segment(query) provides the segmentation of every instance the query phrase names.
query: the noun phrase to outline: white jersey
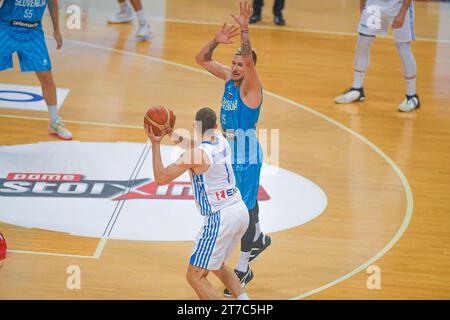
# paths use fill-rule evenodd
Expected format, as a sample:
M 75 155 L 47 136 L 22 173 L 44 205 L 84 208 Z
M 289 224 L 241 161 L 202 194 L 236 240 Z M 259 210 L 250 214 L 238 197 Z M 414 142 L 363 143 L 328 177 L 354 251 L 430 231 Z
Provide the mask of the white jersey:
M 210 165 L 207 171 L 202 174 L 198 175 L 191 171 L 195 199 L 200 212 L 203 216 L 208 216 L 219 211 L 228 206 L 234 205 L 242 200 L 240 192 L 236 186 L 234 173 L 231 164 L 231 150 L 226 139 L 219 135 L 215 135 L 215 142 L 204 141 L 200 144 L 199 149 L 203 150 L 209 159 Z
M 382 35 L 386 35 L 390 26 L 391 26 L 393 21 L 400 11 L 403 4 L 403 0 L 367 0 L 359 22 L 358 29 L 358 33 L 370 36 Z M 414 24 L 414 6 L 412 1 L 406 15 L 404 23 L 401 28 L 393 30 L 394 38 L 397 43 L 410 42 L 415 39 Z

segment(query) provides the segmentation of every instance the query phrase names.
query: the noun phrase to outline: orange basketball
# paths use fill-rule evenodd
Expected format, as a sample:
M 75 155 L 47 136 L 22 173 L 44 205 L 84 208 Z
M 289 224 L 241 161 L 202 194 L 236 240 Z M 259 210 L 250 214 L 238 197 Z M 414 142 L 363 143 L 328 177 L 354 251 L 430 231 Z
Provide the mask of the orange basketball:
M 173 129 L 175 124 L 175 120 L 176 118 L 173 112 L 166 107 L 157 105 L 150 108 L 146 113 L 144 117 L 144 124 L 152 128 L 153 133 L 157 136 L 163 135 L 167 133 L 169 129 Z

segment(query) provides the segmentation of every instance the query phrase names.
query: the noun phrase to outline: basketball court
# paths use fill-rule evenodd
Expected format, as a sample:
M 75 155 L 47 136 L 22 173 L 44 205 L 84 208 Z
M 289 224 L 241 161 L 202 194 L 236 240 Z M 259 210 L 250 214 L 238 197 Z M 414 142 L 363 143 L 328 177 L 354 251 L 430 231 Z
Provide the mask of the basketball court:
M 411 113 L 397 113 L 397 106 L 405 96 L 402 67 L 391 35 L 376 38 L 365 86 L 367 101 L 342 106 L 334 103 L 333 98 L 351 83 L 359 13 L 358 1 L 343 0 L 311 1 L 287 1 L 285 10 L 286 26 L 277 28 L 272 22 L 271 1 L 267 1 L 262 22 L 251 26 L 252 46 L 258 51 L 258 71 L 265 90 L 259 126 L 261 138 L 268 141 L 259 194 L 261 228 L 272 236 L 272 246 L 251 265 L 256 278 L 245 288 L 252 299 L 450 299 L 450 3 L 415 1 L 417 40 L 412 44 L 418 67 L 418 90 L 423 107 Z M 0 268 L 0 299 L 198 299 L 185 278 L 192 242 L 202 220 L 195 207 L 187 174 L 165 188 L 153 183 L 151 149 L 142 125 L 145 111 L 154 104 L 168 106 L 176 115 L 176 127 L 191 131 L 195 112 L 204 105 L 219 111 L 224 84 L 199 67 L 193 58 L 224 22 L 233 23 L 229 14 L 239 8 L 238 1 L 186 0 L 162 0 L 142 1 L 153 32 L 149 41 L 137 42 L 134 36 L 136 24 L 108 25 L 106 19 L 117 10 L 117 2 L 106 0 L 59 1 L 64 47 L 58 51 L 51 35 L 51 23 L 47 12 L 44 22 L 60 104 L 60 113 L 75 139 L 66 143 L 47 133 L 48 116 L 45 110 L 39 111 L 39 83 L 33 73 L 20 73 L 16 57 L 14 69 L 0 73 L 0 194 L 0 229 L 8 243 L 7 257 Z M 81 8 L 81 30 L 69 30 L 63 22 L 70 14 L 65 11 L 74 3 Z M 216 49 L 214 58 L 228 65 L 239 42 Z M 66 287 L 72 265 L 81 271 L 81 288 L 72 290 Z M 374 266 L 380 270 L 381 289 L 369 289 L 367 283 Z M 177 149 L 166 138 L 163 148 L 163 161 L 168 162 Z M 218 280 L 210 279 L 219 291 L 223 289 Z M 237 260 L 238 249 L 231 263 Z

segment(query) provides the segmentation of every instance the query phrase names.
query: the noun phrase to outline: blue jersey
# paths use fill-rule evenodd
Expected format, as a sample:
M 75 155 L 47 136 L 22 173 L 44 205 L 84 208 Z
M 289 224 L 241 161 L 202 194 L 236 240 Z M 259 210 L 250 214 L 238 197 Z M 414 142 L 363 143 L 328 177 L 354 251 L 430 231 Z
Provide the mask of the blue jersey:
M 17 53 L 19 60 L 22 72 L 37 72 L 48 71 L 52 69 L 50 58 L 46 45 L 41 23 L 48 1 L 49 0 L 0 0 L 0 71 L 13 68 L 13 54 Z
M 14 27 L 16 31 L 26 31 L 38 29 L 39 31 L 41 28 L 41 21 L 45 12 L 46 7 L 48 3 L 48 0 L 4 0 L 3 4 L 0 8 L 0 24 L 5 26 L 6 25 Z
M 233 164 L 258 164 L 262 162 L 262 149 L 257 139 L 256 128 L 260 113 L 261 105 L 254 109 L 245 105 L 240 95 L 240 86 L 235 86 L 232 79 L 225 84 L 225 90 L 221 104 L 221 113 L 220 117 L 222 129 L 231 145 L 233 154 Z
M 254 109 L 245 105 L 240 95 L 240 86 L 235 86 L 233 81 L 231 80 L 225 84 L 225 91 L 222 100 L 220 117 L 222 129 L 230 145 L 233 156 L 232 164 L 237 186 L 246 205 L 249 210 L 255 207 L 258 194 L 261 168 L 263 159 L 263 154 L 262 149 L 257 139 L 256 130 L 256 126 L 259 118 L 261 105 Z

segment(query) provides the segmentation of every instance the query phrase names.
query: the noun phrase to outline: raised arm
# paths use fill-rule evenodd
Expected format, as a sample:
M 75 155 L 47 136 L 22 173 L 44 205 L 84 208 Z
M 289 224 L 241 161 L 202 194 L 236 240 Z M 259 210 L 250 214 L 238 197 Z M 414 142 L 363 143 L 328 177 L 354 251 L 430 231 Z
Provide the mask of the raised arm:
M 234 26 L 227 26 L 225 22 L 222 28 L 215 36 L 213 40 L 209 41 L 205 47 L 197 54 L 195 58 L 197 63 L 214 75 L 219 78 L 228 81 L 231 77 L 231 71 L 229 67 L 225 66 L 214 60 L 212 58 L 213 53 L 219 44 L 230 44 L 232 43 L 231 39 L 238 35 L 238 28 Z
M 244 64 L 245 76 L 241 86 L 241 94 L 243 95 L 244 101 L 250 108 L 256 108 L 260 105 L 262 97 L 262 87 L 252 56 L 252 48 L 249 33 L 249 20 L 253 13 L 253 7 L 246 1 L 244 2 L 240 1 L 240 16 L 236 17 L 234 14 L 230 14 L 240 26 L 241 30 L 241 54 L 243 58 Z
M 159 185 L 164 185 L 169 183 L 180 176 L 186 171 L 190 169 L 200 173 L 206 171 L 209 166 L 209 161 L 205 153 L 201 150 L 197 148 L 190 149 L 186 151 L 173 163 L 166 168 L 162 162 L 161 155 L 160 144 L 164 136 L 155 136 L 150 127 L 145 124 L 145 130 L 152 143 L 152 159 L 155 182 Z
M 63 39 L 60 30 L 59 19 L 59 15 L 58 0 L 49 0 L 48 5 L 49 12 L 51 17 L 54 30 L 54 37 L 57 43 L 57 49 L 61 48 L 63 44 Z

